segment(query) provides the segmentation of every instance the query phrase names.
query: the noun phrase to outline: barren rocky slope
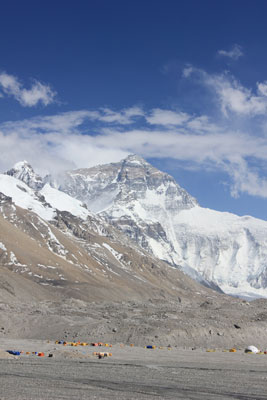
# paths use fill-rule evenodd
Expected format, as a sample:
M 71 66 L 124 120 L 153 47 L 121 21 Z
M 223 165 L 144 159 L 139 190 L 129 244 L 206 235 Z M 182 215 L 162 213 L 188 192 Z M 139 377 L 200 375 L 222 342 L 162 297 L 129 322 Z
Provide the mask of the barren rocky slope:
M 49 300 L 53 298 L 77 298 L 87 300 L 122 300 L 156 298 L 177 297 L 184 294 L 193 296 L 196 290 L 205 293 L 203 288 L 179 271 L 171 269 L 166 265 L 132 244 L 113 228 L 109 228 L 104 222 L 102 227 L 92 219 L 82 220 L 66 212 L 57 211 L 56 215 L 50 223 L 40 218 L 37 214 L 21 208 L 12 203 L 11 199 L 1 194 L 0 237 L 1 287 L 0 298 L 5 301 L 9 295 L 9 300 L 20 300 L 26 296 L 33 300 L 40 298 Z M 14 287 L 16 280 L 19 284 Z M 102 229 L 102 235 L 98 234 Z

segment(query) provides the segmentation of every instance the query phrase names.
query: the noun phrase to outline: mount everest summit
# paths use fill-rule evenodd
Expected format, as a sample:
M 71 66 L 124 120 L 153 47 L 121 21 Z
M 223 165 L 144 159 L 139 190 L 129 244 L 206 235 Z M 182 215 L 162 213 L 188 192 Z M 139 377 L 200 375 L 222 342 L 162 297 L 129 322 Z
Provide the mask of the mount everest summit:
M 47 220 L 53 219 L 57 210 L 66 211 L 77 217 L 86 219 L 88 215 L 96 222 L 102 221 L 120 231 L 155 258 L 165 261 L 171 267 L 180 269 L 195 279 L 218 287 L 226 293 L 246 297 L 267 296 L 267 222 L 247 216 L 241 217 L 200 207 L 196 200 L 176 183 L 171 176 L 156 169 L 139 156 L 131 155 L 120 162 L 67 172 L 58 177 L 49 176 L 42 180 L 25 161 L 18 163 L 5 175 L 0 175 L 0 192 L 9 197 L 20 207 L 32 210 L 37 213 L 40 207 L 40 199 L 45 215 L 40 215 Z M 31 204 L 23 204 L 20 191 L 31 192 Z M 9 189 L 19 180 L 23 189 Z M 39 205 L 34 207 L 34 199 Z

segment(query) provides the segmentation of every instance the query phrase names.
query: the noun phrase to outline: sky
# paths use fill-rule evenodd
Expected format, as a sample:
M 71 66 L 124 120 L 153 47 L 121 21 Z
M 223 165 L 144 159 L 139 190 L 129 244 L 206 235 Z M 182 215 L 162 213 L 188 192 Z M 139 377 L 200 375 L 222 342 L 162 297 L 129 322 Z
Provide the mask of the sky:
M 0 171 L 4 172 L 20 160 L 27 160 L 41 175 L 77 168 L 118 161 L 133 153 L 141 156 L 158 168 L 170 174 L 204 207 L 267 219 L 267 23 L 267 2 L 263 0 L 201 0 L 105 0 L 31 1 L 10 0 L 1 4 L 0 13 Z

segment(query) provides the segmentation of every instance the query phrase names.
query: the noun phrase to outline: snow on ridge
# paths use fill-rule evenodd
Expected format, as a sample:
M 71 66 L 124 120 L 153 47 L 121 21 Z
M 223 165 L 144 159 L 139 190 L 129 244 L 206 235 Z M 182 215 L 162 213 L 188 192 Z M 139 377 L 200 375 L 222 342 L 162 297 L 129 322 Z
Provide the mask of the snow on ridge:
M 25 160 L 21 161 L 20 161 L 16 163 L 15 164 L 13 167 L 13 169 L 19 170 L 25 167 L 25 166 L 29 166 L 30 164 Z
M 44 196 L 46 201 L 53 207 L 61 211 L 65 211 L 69 212 L 73 215 L 81 218 L 85 221 L 89 215 L 91 215 L 87 208 L 84 207 L 82 202 L 78 200 L 59 190 L 52 188 L 48 183 L 41 189 L 40 193 Z
M 241 217 L 232 213 L 216 211 L 211 209 L 205 208 L 198 206 L 192 208 L 187 210 L 181 210 L 174 218 L 174 224 L 180 225 L 184 224 L 195 230 L 209 233 L 212 232 L 219 234 L 220 232 L 245 228 L 250 228 L 258 231 L 266 233 L 267 231 L 267 221 L 248 216 L 244 217 Z
M 10 259 L 11 263 L 16 264 L 18 263 L 17 257 L 15 256 L 14 252 L 10 251 Z
M 113 256 L 119 263 L 122 268 L 127 271 L 129 270 L 129 267 L 125 265 L 122 261 L 124 255 L 118 252 L 112 247 L 106 243 L 103 243 L 102 246 L 106 248 Z
M 103 212 L 108 209 L 112 206 L 114 200 L 118 194 L 119 192 L 119 188 L 116 188 L 116 189 L 103 192 L 100 196 L 90 202 L 90 207 L 89 207 L 92 212 L 97 214 Z
M 107 244 L 108 243 L 104 243 L 101 245 L 111 252 L 112 255 L 119 261 L 120 261 L 123 255 L 115 250 L 115 249 Z
M 5 246 L 1 241 L 0 244 L 0 249 L 4 251 L 8 251 L 7 250 Z
M 128 166 L 128 164 L 142 166 L 147 165 L 145 166 L 150 165 L 143 158 L 135 154 L 132 154 L 125 158 L 126 159 L 121 160 L 121 162 L 125 162 Z
M 143 164 L 138 160 L 131 160 L 130 163 L 133 164 L 142 166 Z
M 56 216 L 56 211 L 52 208 L 48 206 L 43 205 L 40 200 L 32 189 L 22 181 L 14 177 L 4 174 L 0 174 L 0 192 L 4 193 L 7 196 L 11 197 L 13 202 L 20 207 L 34 212 L 42 218 L 46 220 L 51 220 Z

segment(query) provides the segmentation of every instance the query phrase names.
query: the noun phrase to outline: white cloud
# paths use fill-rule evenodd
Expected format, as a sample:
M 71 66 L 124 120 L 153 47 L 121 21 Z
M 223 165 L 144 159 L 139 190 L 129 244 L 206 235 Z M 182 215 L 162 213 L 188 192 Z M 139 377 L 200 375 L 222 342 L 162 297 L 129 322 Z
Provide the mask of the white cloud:
M 261 83 L 259 81 L 257 84 L 258 94 L 261 96 L 267 96 L 267 81 L 265 81 Z
M 263 136 L 254 136 L 248 133 L 228 130 L 212 121 L 206 116 L 192 116 L 188 115 L 183 124 L 179 126 L 163 124 L 162 129 L 158 125 L 152 129 L 151 124 L 144 122 L 145 118 L 149 119 L 155 113 L 155 109 L 147 112 L 142 111 L 138 125 L 143 122 L 143 128 L 135 128 L 126 124 L 124 119 L 121 125 L 114 125 L 114 120 L 106 122 L 102 118 L 107 114 L 102 110 L 88 111 L 84 110 L 14 122 L 8 122 L 0 125 L 0 145 L 1 151 L 0 170 L 4 171 L 19 160 L 26 159 L 34 166 L 39 173 L 59 172 L 65 169 L 84 167 L 88 167 L 98 164 L 118 161 L 132 153 L 136 153 L 146 157 L 171 158 L 200 170 L 209 169 L 227 172 L 231 180 L 231 190 L 233 197 L 243 192 L 258 196 L 267 197 L 267 183 L 255 168 L 255 162 L 267 168 L 267 139 Z M 97 132 L 90 127 L 90 121 L 100 121 Z M 117 114 L 124 116 L 128 114 L 127 110 L 122 110 Z M 249 164 L 252 159 L 254 167 Z M 136 120 L 136 110 L 133 114 Z M 129 118 L 133 112 L 129 111 Z
M 190 65 L 186 67 L 183 70 L 182 75 L 183 77 L 187 78 L 193 73 L 195 69 L 191 66 Z
M 244 159 L 240 159 L 238 163 L 228 166 L 228 172 L 232 179 L 232 183 L 230 188 L 232 196 L 236 198 L 239 197 L 240 193 L 248 193 L 249 195 L 267 198 L 267 178 L 260 177 L 258 169 L 253 168 L 252 169 Z
M 130 107 L 132 108 L 127 108 L 122 110 L 118 112 L 116 112 L 108 108 L 102 108 L 101 110 L 101 114 L 99 114 L 98 118 L 100 121 L 125 125 L 130 124 L 133 122 L 136 117 L 140 117 L 144 115 L 144 113 L 142 109 L 138 107 Z
M 188 133 L 192 131 L 196 134 L 200 134 L 214 131 L 217 132 L 221 130 L 219 127 L 212 123 L 207 115 L 195 116 L 190 115 L 184 112 L 156 108 L 158 109 L 153 109 L 144 116 L 146 121 L 151 125 L 157 125 L 171 129 L 175 127 L 179 127 L 181 133 L 185 131 Z
M 196 117 L 187 122 L 186 127 L 193 131 L 195 133 L 204 134 L 202 133 L 213 132 L 221 132 L 221 127 L 211 122 L 209 117 L 205 115 L 201 115 L 203 116 Z
M 265 114 L 267 110 L 267 97 L 260 92 L 260 90 L 264 90 L 264 84 L 258 84 L 258 88 L 259 94 L 257 95 L 253 93 L 251 89 L 248 89 L 235 80 L 223 75 L 219 76 L 212 76 L 208 78 L 206 82 L 212 86 L 215 90 L 221 103 L 222 110 L 225 114 L 229 111 L 234 112 L 238 114 L 243 114 L 258 115 Z
M 239 45 L 236 44 L 232 46 L 232 48 L 228 51 L 224 50 L 220 50 L 218 51 L 218 55 L 230 58 L 234 60 L 236 60 L 240 58 L 240 57 L 244 55 L 242 49 L 243 48 Z
M 190 73 L 186 72 L 188 68 L 187 66 L 183 72 L 183 77 L 190 78 L 194 77 L 200 83 L 212 90 L 216 96 L 215 99 L 219 104 L 222 112 L 227 116 L 229 112 L 252 117 L 250 116 L 265 115 L 267 111 L 267 81 L 257 83 L 256 87 L 256 91 L 245 87 L 232 76 L 229 74 L 209 74 L 203 70 L 196 68 L 190 67 Z
M 31 107 L 35 106 L 40 103 L 46 106 L 54 101 L 56 94 L 50 87 L 49 85 L 45 85 L 35 80 L 30 89 L 25 89 L 20 81 L 15 76 L 2 72 L 0 75 L 0 88 L 2 89 L 2 93 L 0 93 L 0 97 L 3 97 L 3 94 L 14 97 L 22 106 L 27 107 Z
M 106 107 L 95 110 L 78 110 L 45 117 L 41 116 L 26 120 L 5 122 L 0 125 L 0 147 L 1 151 L 0 170 L 4 171 L 20 160 L 27 159 L 39 173 L 43 174 L 82 167 L 88 167 L 100 164 L 119 161 L 131 153 L 136 153 L 146 158 L 171 158 L 178 161 L 180 167 L 191 168 L 201 171 L 205 169 L 226 172 L 229 177 L 229 185 L 232 196 L 237 196 L 241 193 L 267 198 L 267 182 L 265 178 L 267 169 L 267 81 L 257 82 L 254 89 L 247 88 L 228 73 L 220 74 L 209 74 L 205 71 L 189 65 L 183 70 L 183 77 L 204 86 L 208 91 L 210 104 L 205 104 L 205 113 L 196 115 L 187 113 L 182 110 L 155 108 L 147 110 L 137 106 L 115 110 Z M 33 106 L 39 103 L 46 105 L 53 101 L 55 93 L 47 86 L 35 81 L 30 89 L 25 89 L 16 77 L 0 72 L 0 97 L 7 95 L 15 97 L 23 106 Z M 215 102 L 221 111 L 219 116 L 211 113 L 209 106 Z
M 190 117 L 189 115 L 183 112 L 176 112 L 169 110 L 156 108 L 156 109 L 151 110 L 150 114 L 145 117 L 148 123 L 154 125 L 165 125 L 167 126 L 174 125 L 178 126 L 184 124 Z

